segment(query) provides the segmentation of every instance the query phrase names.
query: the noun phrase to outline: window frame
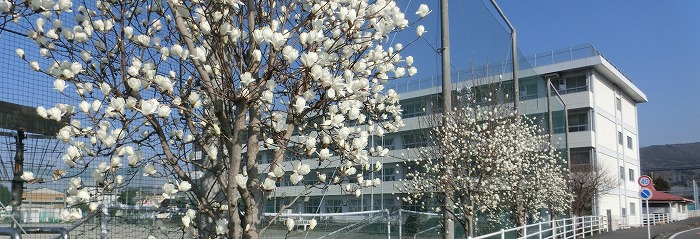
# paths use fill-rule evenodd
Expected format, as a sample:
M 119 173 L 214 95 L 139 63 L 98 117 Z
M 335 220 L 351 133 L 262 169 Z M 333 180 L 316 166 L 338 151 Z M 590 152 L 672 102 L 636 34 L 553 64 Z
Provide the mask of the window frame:
M 633 144 L 632 139 L 632 137 L 631 136 L 627 136 L 627 148 L 632 149 L 633 149 L 632 142 Z

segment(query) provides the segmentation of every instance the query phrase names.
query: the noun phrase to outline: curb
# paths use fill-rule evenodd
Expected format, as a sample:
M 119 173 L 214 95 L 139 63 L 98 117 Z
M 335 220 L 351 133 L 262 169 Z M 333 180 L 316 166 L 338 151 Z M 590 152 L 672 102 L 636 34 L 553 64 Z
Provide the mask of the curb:
M 677 228 L 673 228 L 671 231 L 663 232 L 653 237 L 653 239 L 666 239 L 672 235 L 682 231 L 688 230 L 694 228 L 700 227 L 700 222 L 697 222 L 697 223 L 689 225 L 686 225 L 682 227 Z

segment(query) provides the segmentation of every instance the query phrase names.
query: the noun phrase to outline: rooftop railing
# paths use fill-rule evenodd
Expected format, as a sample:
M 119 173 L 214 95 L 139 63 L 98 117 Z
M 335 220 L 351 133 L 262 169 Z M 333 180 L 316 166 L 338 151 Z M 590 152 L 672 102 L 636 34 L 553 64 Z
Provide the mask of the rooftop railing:
M 591 44 L 583 44 L 555 50 L 524 57 L 520 59 L 520 70 L 525 70 L 529 68 L 533 68 L 595 56 L 601 55 Z M 512 73 L 512 62 L 508 61 L 503 62 L 492 63 L 470 69 L 463 69 L 455 71 L 451 74 L 453 83 L 459 83 L 474 79 L 482 79 L 486 77 Z M 398 93 L 402 93 L 441 86 L 441 75 L 434 76 L 395 81 L 387 84 L 388 88 L 396 90 Z

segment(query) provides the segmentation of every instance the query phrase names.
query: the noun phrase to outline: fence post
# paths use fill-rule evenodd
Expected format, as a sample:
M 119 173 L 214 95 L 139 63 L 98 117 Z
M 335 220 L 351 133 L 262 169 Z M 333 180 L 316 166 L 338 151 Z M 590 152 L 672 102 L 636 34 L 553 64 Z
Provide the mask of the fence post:
M 391 237 L 390 223 L 391 223 L 390 217 L 390 213 L 388 209 L 385 209 L 385 211 L 387 218 L 387 239 L 390 239 Z
M 398 227 L 399 239 L 402 239 L 402 228 L 403 220 L 402 213 L 403 209 L 399 209 L 398 214 Z
M 103 201 L 101 211 L 100 226 L 101 230 L 100 235 L 100 239 L 107 239 L 108 229 L 108 223 L 107 225 L 108 217 L 108 209 L 106 205 L 104 203 L 104 199 Z
M 505 230 L 503 229 L 500 230 L 501 234 L 501 239 L 505 239 Z
M 576 227 L 577 221 L 575 216 L 571 221 L 571 225 L 573 229 L 574 233 L 574 238 L 576 238 L 578 231 Z

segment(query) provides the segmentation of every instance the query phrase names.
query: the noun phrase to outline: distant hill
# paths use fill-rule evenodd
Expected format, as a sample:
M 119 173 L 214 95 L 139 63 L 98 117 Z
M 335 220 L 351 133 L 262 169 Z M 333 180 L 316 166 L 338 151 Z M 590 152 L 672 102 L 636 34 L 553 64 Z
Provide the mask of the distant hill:
M 700 165 L 700 142 L 695 143 L 660 145 L 654 145 L 640 148 L 641 170 L 645 172 L 645 168 L 654 167 L 685 165 Z

